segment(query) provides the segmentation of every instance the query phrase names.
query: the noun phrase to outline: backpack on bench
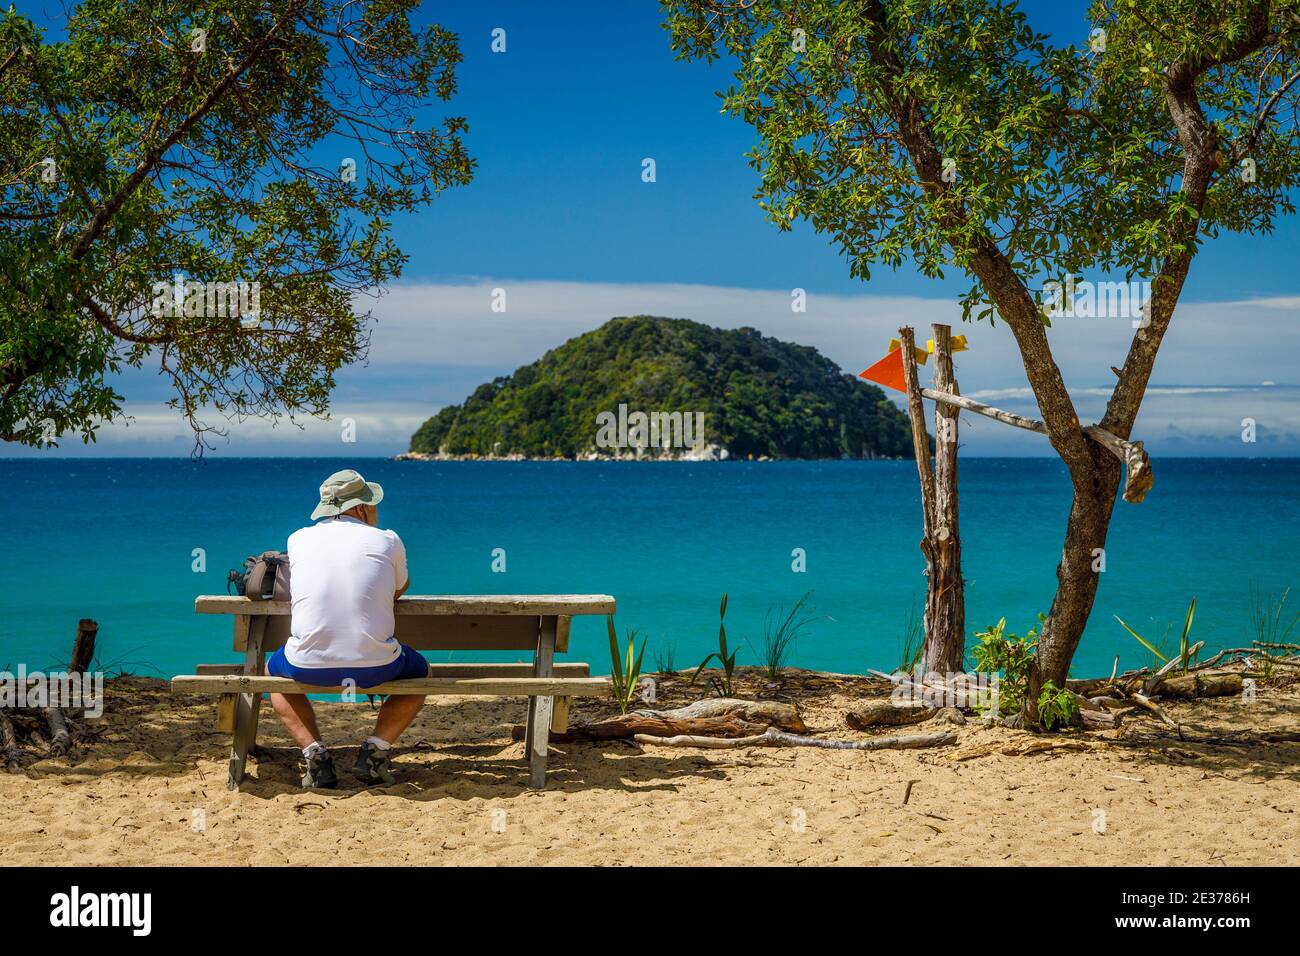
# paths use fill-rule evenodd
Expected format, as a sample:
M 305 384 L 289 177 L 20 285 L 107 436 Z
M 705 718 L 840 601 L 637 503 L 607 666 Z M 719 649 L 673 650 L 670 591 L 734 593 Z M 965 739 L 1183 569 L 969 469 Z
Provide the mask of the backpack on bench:
M 278 551 L 267 551 L 257 555 L 251 555 L 245 559 L 242 570 L 233 569 L 228 573 L 227 592 L 241 594 L 253 600 L 270 600 L 285 601 L 290 600 L 290 565 L 287 553 Z

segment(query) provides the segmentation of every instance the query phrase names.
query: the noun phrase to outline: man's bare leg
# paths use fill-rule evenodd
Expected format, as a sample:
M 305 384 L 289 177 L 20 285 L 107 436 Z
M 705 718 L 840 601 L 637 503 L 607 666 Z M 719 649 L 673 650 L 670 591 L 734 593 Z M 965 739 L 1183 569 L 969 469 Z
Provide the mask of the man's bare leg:
M 381 708 L 377 717 L 374 735 L 392 745 L 411 723 L 422 708 L 425 701 L 425 695 L 394 695 L 387 698 Z
M 312 705 L 306 694 L 285 694 L 271 693 L 270 698 L 273 709 L 292 738 L 300 748 L 305 748 L 321 739 Z

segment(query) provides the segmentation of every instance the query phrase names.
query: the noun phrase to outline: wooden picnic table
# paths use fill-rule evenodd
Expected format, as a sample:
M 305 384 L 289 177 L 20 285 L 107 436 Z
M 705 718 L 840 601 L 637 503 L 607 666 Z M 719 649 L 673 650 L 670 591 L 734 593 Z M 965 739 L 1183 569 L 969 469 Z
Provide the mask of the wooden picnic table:
M 288 642 L 291 615 L 291 602 L 252 600 L 243 596 L 208 595 L 196 597 L 196 613 L 234 616 L 234 649 L 244 655 L 243 664 L 200 664 L 193 675 L 176 675 L 171 684 L 174 693 L 218 694 L 218 729 L 232 733 L 228 788 L 237 789 L 243 780 L 246 760 L 255 745 L 262 693 L 339 693 L 528 696 L 526 739 L 530 787 L 545 786 L 548 737 L 552 728 L 561 733 L 566 728 L 569 700 L 575 696 L 599 696 L 609 693 L 609 679 L 590 677 L 586 662 L 556 663 L 555 655 L 567 651 L 571 617 L 586 614 L 614 614 L 616 601 L 609 595 L 561 594 L 556 595 L 406 595 L 395 602 L 395 637 L 416 650 L 483 651 L 528 651 L 533 657 L 530 663 L 476 663 L 432 664 L 429 677 L 390 682 L 371 688 L 316 687 L 265 674 L 265 656 Z

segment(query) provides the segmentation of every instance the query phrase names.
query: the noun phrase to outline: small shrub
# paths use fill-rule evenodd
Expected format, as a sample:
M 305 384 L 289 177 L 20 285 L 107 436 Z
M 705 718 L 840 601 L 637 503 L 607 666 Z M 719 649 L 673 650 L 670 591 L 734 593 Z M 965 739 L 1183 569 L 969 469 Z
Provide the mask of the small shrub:
M 1005 632 L 1006 620 L 1002 617 L 995 625 L 975 635 L 978 641 L 972 650 L 976 671 L 999 675 L 997 702 L 999 716 L 1019 713 L 1023 707 L 1030 669 L 1036 648 L 1036 630 L 1031 628 L 1024 639 Z
M 1080 722 L 1080 709 L 1077 701 L 1068 690 L 1057 687 L 1051 680 L 1043 685 L 1038 701 L 1038 712 L 1040 721 L 1044 729 L 1051 730 L 1074 725 Z

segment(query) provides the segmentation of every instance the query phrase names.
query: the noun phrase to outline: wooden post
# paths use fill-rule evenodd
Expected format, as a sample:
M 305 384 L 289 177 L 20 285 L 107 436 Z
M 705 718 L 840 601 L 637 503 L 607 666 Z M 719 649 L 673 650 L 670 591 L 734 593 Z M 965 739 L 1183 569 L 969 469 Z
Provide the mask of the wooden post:
M 958 407 L 935 402 L 935 434 L 936 438 L 934 510 L 931 525 L 924 645 L 922 655 L 923 673 L 953 674 L 961 671 L 965 644 L 964 588 L 961 567 L 961 554 L 958 515 Z M 952 394 L 959 393 L 953 370 L 950 326 L 935 323 L 933 383 L 936 390 Z
M 921 489 L 923 516 L 923 537 L 921 548 L 926 554 L 928 566 L 930 559 L 927 543 L 931 533 L 935 492 L 928 437 L 915 357 L 915 347 L 913 329 L 905 326 L 899 330 L 905 383 L 907 387 L 909 416 L 911 421 L 915 457 Z
M 936 456 L 932 466 L 916 360 L 914 334 L 910 326 L 899 329 L 903 366 L 923 510 L 923 535 L 920 546 L 926 560 L 927 590 L 923 627 L 924 641 L 920 665 L 921 672 L 953 673 L 961 670 L 964 653 L 964 590 L 961 577 L 957 503 L 957 409 L 946 405 L 936 406 Z M 952 369 L 950 326 L 934 325 L 936 358 L 934 377 L 936 388 L 955 394 L 957 388 Z
M 257 725 L 262 693 L 238 695 L 228 774 L 228 790 L 237 790 L 243 778 L 247 756 L 255 747 Z M 245 649 L 244 675 L 261 676 L 264 661 L 262 646 L 267 624 L 267 615 L 252 617 Z
M 69 673 L 84 673 L 89 671 L 93 660 L 98 627 L 96 621 L 89 619 L 80 619 L 68 669 Z
M 554 698 L 549 696 L 529 696 L 525 743 L 525 750 L 529 765 L 529 788 L 540 789 L 545 787 L 548 744 Z M 552 677 L 557 631 L 557 618 L 553 616 L 543 616 L 540 621 L 537 649 L 534 662 L 534 677 Z
M 554 698 L 554 704 L 551 723 L 551 733 L 562 734 L 567 731 L 571 697 L 567 696 Z M 570 616 L 560 616 L 557 620 L 556 653 L 567 652 L 571 621 Z

